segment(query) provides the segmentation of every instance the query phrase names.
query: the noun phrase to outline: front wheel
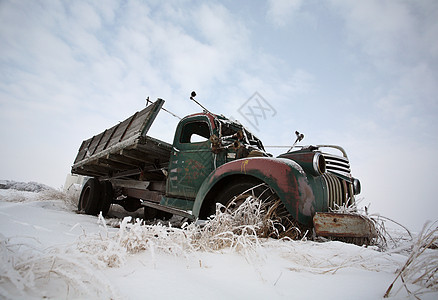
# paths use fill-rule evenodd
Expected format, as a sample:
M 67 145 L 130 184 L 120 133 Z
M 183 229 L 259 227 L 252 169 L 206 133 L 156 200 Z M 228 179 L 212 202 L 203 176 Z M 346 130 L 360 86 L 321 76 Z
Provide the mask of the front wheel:
M 96 215 L 99 213 L 100 191 L 100 183 L 98 179 L 94 178 L 90 178 L 84 185 L 81 192 L 79 199 L 78 206 L 78 211 L 82 211 L 90 215 Z
M 222 204 L 230 210 L 234 210 L 242 204 L 246 199 L 251 198 L 260 200 L 265 203 L 277 200 L 278 196 L 265 184 L 261 182 L 257 181 L 243 181 L 227 186 L 221 194 L 217 197 L 216 202 Z
M 261 236 L 268 237 L 274 237 L 279 238 L 288 237 L 294 239 L 300 238 L 305 231 L 303 227 L 295 221 L 289 213 L 281 200 L 275 192 L 266 184 L 262 182 L 253 180 L 255 181 L 244 181 L 235 183 L 226 187 L 216 199 L 216 202 L 225 206 L 227 210 L 232 213 L 248 199 L 254 199 L 261 202 L 261 208 L 264 221 L 266 225 L 259 233 Z

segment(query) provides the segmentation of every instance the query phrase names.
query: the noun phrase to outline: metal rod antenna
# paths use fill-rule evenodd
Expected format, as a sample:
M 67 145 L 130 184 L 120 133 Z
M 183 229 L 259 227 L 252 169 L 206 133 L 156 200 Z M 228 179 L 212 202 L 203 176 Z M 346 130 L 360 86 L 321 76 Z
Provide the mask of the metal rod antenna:
M 181 120 L 182 118 L 175 114 L 162 107 L 161 109 L 175 117 Z
M 193 101 L 197 104 L 205 111 L 206 111 L 206 112 L 211 114 L 212 113 L 208 110 L 201 104 L 196 100 L 193 98 L 196 96 L 196 92 L 194 91 L 192 91 L 190 98 Z
M 182 118 L 166 109 L 163 107 L 161 107 L 162 110 L 181 120 Z M 147 100 L 147 105 L 152 104 L 153 102 L 149 100 L 149 97 L 147 97 L 146 102 Z

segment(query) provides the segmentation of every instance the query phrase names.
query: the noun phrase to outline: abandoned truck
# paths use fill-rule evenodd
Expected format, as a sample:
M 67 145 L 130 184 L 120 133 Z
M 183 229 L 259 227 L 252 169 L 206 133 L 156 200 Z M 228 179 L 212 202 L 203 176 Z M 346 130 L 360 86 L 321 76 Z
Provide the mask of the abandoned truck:
M 131 212 L 143 207 L 145 219 L 168 218 L 174 213 L 192 220 L 205 220 L 216 212 L 216 203 L 237 205 L 250 195 L 278 200 L 267 203 L 276 206 L 276 217 L 285 218 L 302 228 L 314 228 L 318 236 L 333 237 L 374 238 L 374 225 L 360 215 L 331 212 L 335 208 L 354 203 L 355 195 L 360 193 L 360 182 L 351 176 L 348 156 L 341 147 L 332 145 L 300 146 L 294 145 L 304 137 L 296 131 L 297 139 L 289 152 L 273 157 L 265 151 L 262 142 L 238 122 L 230 120 L 221 115 L 214 114 L 205 109 L 202 113 L 193 114 L 181 119 L 177 126 L 172 144 L 150 137 L 147 133 L 164 103 L 161 98 L 112 128 L 82 142 L 72 168 L 72 173 L 91 177 L 83 186 L 77 209 L 90 215 L 107 214 L 111 204 L 118 204 Z M 335 149 L 340 155 L 329 154 L 327 148 Z

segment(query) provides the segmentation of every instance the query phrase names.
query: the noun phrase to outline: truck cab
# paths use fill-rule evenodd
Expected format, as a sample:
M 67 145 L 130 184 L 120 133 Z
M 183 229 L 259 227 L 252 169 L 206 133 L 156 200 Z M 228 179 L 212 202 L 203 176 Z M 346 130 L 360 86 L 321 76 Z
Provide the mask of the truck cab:
M 166 187 L 166 196 L 173 197 L 194 201 L 202 184 L 209 174 L 222 165 L 240 158 L 247 157 L 252 150 L 253 154 L 257 151 L 259 156 L 267 156 L 261 143 L 254 135 L 249 132 L 240 124 L 236 122 L 232 122 L 223 117 L 206 112 L 188 116 L 181 120 L 178 125 L 176 130 L 169 162 L 167 182 Z

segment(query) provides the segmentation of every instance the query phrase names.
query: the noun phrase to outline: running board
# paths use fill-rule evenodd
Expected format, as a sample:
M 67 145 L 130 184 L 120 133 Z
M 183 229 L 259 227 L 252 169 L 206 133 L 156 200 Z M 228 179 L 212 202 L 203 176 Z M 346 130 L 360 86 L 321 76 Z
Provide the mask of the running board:
M 184 217 L 190 219 L 191 221 L 195 220 L 195 216 L 183 210 L 178 209 L 170 207 L 147 201 L 144 201 L 140 204 L 143 206 L 154 208 L 158 210 L 164 211 L 170 213 Z

